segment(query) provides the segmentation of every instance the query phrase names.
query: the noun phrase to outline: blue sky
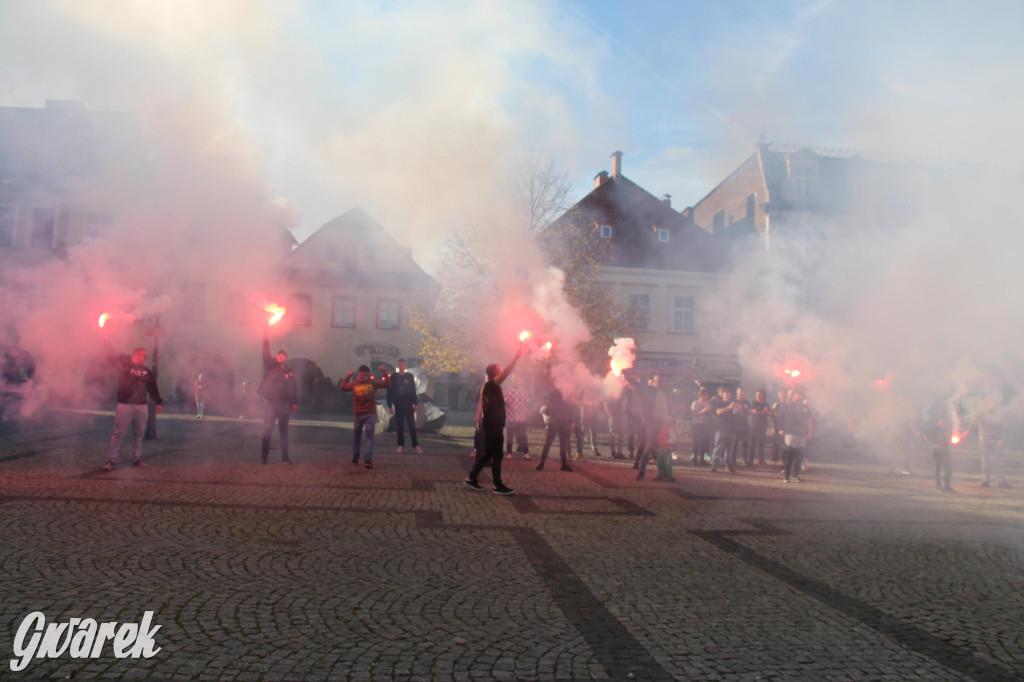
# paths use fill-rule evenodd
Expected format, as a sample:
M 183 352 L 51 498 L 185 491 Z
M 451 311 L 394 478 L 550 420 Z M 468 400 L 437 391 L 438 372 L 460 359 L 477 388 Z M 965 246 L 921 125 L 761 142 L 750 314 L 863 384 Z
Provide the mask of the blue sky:
M 624 152 L 624 173 L 655 194 L 671 193 L 677 209 L 695 202 L 749 155 L 762 132 L 768 141 L 849 148 L 872 154 L 981 161 L 1018 167 L 1024 76 L 1024 4 L 1014 0 L 993 0 L 981 6 L 948 0 L 784 0 L 589 2 L 518 0 L 511 2 L 290 2 L 122 0 L 108 3 L 0 1 L 0 106 L 41 106 L 45 99 L 79 99 L 92 109 L 126 109 L 139 115 L 155 138 L 154 157 L 191 155 L 205 165 L 220 164 L 243 185 L 261 184 L 268 194 L 302 211 L 295 228 L 300 237 L 353 206 L 362 205 L 417 252 L 430 247 L 445 229 L 492 220 L 522 149 L 530 146 L 551 156 L 567 171 L 581 197 L 616 149 Z

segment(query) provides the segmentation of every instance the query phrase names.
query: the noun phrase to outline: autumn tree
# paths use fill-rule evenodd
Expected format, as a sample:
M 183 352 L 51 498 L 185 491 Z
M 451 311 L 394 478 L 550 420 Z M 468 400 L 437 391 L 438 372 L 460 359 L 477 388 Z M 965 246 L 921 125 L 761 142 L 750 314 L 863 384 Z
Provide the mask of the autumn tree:
M 599 239 L 595 226 L 586 224 L 578 214 L 571 213 L 569 222 L 562 221 L 557 235 L 545 228 L 565 213 L 571 185 L 553 162 L 533 153 L 524 153 L 513 187 L 513 198 L 519 210 L 525 238 L 534 239 L 544 259 L 565 271 L 564 292 L 569 303 L 578 309 L 593 338 L 578 348 L 586 365 L 596 373 L 603 373 L 608 367 L 607 351 L 617 337 L 629 336 L 639 340 L 646 320 L 644 311 L 629 308 L 598 278 L 608 255 L 608 241 Z M 410 309 L 410 324 L 421 336 L 420 356 L 425 370 L 432 372 L 452 372 L 475 368 L 472 350 L 486 346 L 487 327 L 481 323 L 480 311 L 483 306 L 500 306 L 501 294 L 497 287 L 497 265 L 492 245 L 485 243 L 479 230 L 466 229 L 451 233 L 444 243 L 437 278 L 442 289 L 434 310 Z

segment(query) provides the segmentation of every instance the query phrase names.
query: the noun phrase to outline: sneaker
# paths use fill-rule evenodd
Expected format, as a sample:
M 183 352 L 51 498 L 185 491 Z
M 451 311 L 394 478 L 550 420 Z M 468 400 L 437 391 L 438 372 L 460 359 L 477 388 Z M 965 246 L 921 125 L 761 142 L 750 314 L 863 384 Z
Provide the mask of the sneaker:
M 358 460 L 354 460 L 351 462 L 352 466 L 357 466 L 359 465 L 359 461 Z
M 483 491 L 484 489 L 479 483 L 475 481 L 470 479 L 465 479 L 464 483 L 467 487 L 474 491 Z
M 514 490 L 509 488 L 505 486 L 493 489 L 493 493 L 500 495 L 509 496 L 514 494 Z
M 414 447 L 414 452 L 418 454 L 424 454 L 424 452 L 422 448 L 418 445 Z
M 800 482 L 801 483 L 803 482 L 802 478 L 798 475 L 797 475 L 793 477 L 796 482 Z
M 396 450 L 396 454 L 403 454 L 404 450 L 404 447 L 402 446 L 398 446 Z
M 373 467 L 372 463 L 371 461 L 367 461 L 366 463 L 365 461 L 365 468 L 368 469 L 372 469 Z
M 505 459 L 509 459 L 509 461 L 512 457 L 512 455 L 511 453 L 507 453 L 505 457 Z
M 544 468 L 544 463 L 542 462 L 538 464 L 536 468 L 537 471 L 542 471 Z
M 144 468 L 149 466 L 146 463 L 140 460 L 135 460 L 132 462 L 132 466 Z
M 948 486 L 947 485 L 944 489 L 945 492 L 954 493 L 956 492 L 952 487 Z
M 666 479 L 667 482 L 672 483 L 676 482 L 676 480 L 674 477 L 670 477 Z
M 114 470 L 114 466 L 113 462 L 107 462 L 103 467 L 103 471 L 109 472 L 110 471 Z
M 982 487 L 987 488 L 991 487 L 991 485 L 990 481 L 987 481 L 987 480 L 982 483 Z
M 288 457 L 286 457 L 282 459 L 283 464 L 284 463 L 291 464 L 295 463 Z
M 637 475 L 636 480 L 644 480 L 644 472 L 639 472 Z
M 1014 487 L 1009 483 L 1010 482 L 1005 481 L 998 483 L 998 486 L 1005 489 L 1010 489 Z
M 784 483 L 788 483 L 787 484 L 792 482 L 791 479 L 787 478 L 784 478 Z
M 574 470 L 567 464 L 562 464 L 560 468 L 561 471 L 567 472 L 571 472 Z
M 593 453 L 595 457 L 600 457 L 602 456 L 598 449 L 594 449 L 594 451 Z
M 575 460 L 578 461 L 583 461 L 584 459 L 584 455 L 581 453 L 577 453 L 575 457 Z
M 524 460 L 529 461 L 531 460 L 531 457 L 529 453 L 524 453 L 523 458 L 524 456 Z
M 909 469 L 905 469 L 901 472 L 902 474 L 903 475 L 912 475 L 912 471 Z

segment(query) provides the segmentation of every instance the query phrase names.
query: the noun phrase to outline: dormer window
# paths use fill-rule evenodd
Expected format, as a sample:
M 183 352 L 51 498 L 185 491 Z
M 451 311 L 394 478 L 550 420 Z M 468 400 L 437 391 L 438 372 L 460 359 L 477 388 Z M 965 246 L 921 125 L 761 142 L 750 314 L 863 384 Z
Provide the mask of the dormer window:
M 661 242 L 666 242 L 666 243 L 670 241 L 670 233 L 668 229 L 658 229 L 658 241 Z
M 600 225 L 600 237 L 603 239 L 611 239 L 612 237 L 613 230 L 612 226 L 608 225 Z

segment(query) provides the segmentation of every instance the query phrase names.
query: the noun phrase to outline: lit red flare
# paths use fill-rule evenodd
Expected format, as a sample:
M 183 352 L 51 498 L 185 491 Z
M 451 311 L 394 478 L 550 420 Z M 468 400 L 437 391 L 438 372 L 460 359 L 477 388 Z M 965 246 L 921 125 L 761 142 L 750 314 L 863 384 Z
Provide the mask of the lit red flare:
M 784 373 L 792 377 L 793 378 L 797 378 L 801 375 L 801 371 L 798 369 L 784 369 Z
M 545 343 L 543 347 L 547 350 L 550 351 L 552 347 L 552 343 L 553 342 L 549 341 Z
M 621 359 L 613 358 L 610 363 L 610 368 L 613 373 L 616 377 L 621 377 L 623 370 L 626 369 L 625 364 Z
M 98 323 L 99 327 L 102 328 L 104 327 L 110 316 L 108 313 L 104 313 L 99 316 Z
M 956 445 L 960 442 L 961 438 L 960 434 L 959 434 L 955 432 L 951 435 L 950 441 L 952 445 Z
M 267 312 L 272 314 L 268 322 L 269 325 L 274 325 L 280 320 L 281 320 L 285 313 L 285 308 L 281 307 L 274 303 L 269 303 L 263 309 Z
M 519 338 L 520 342 L 526 341 L 528 339 L 532 336 L 531 332 L 527 331 L 524 331 L 520 333 Z

